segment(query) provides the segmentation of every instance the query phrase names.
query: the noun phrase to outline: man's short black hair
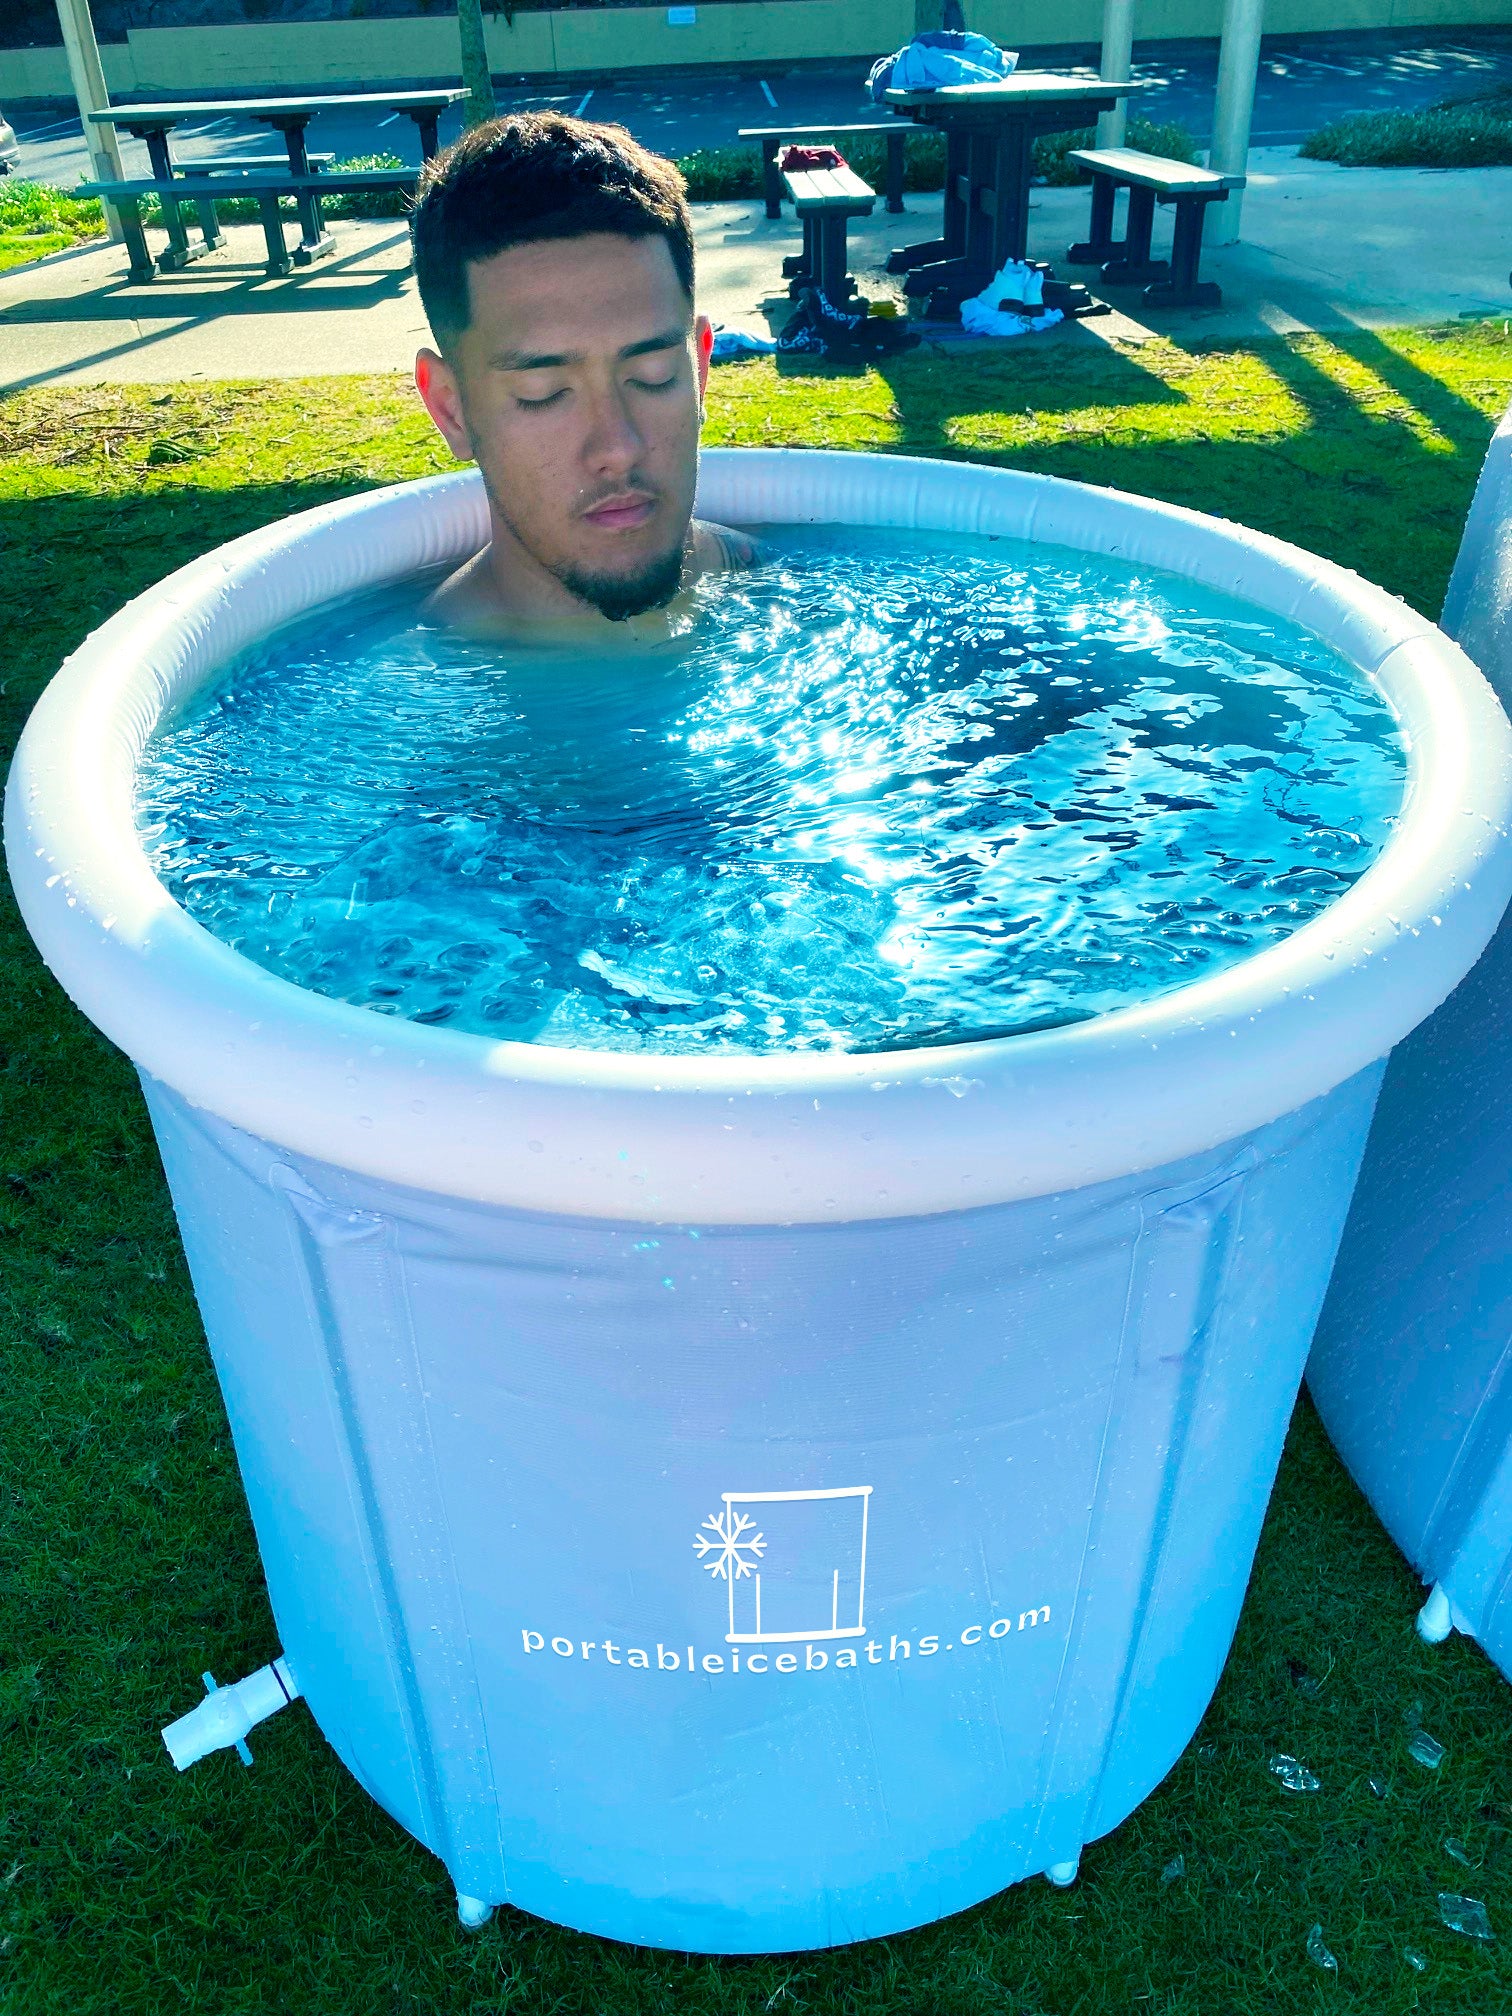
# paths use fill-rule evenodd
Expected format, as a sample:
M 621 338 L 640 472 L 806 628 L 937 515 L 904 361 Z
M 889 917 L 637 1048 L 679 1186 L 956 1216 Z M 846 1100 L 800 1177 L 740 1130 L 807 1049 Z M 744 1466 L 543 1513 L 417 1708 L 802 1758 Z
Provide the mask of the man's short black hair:
M 467 329 L 471 316 L 467 265 L 518 245 L 607 233 L 633 238 L 665 237 L 682 286 L 692 300 L 694 272 L 693 232 L 684 179 L 674 164 L 640 146 L 623 126 L 587 123 L 555 112 L 514 113 L 473 128 L 426 166 L 410 226 L 418 287 L 435 339 L 444 348 Z

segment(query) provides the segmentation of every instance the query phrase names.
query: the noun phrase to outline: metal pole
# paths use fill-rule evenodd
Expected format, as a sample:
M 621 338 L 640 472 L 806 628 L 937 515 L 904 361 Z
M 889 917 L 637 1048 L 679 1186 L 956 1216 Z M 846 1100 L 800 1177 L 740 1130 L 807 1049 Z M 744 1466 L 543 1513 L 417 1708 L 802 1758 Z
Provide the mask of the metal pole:
M 1131 73 L 1134 12 L 1135 0 L 1104 0 L 1100 74 L 1103 79 L 1121 83 L 1129 81 Z M 1127 106 L 1126 102 L 1100 115 L 1097 124 L 1096 144 L 1100 148 L 1115 148 L 1124 146 L 1127 123 Z
M 1222 173 L 1246 174 L 1250 131 L 1260 52 L 1265 0 L 1226 0 L 1220 54 L 1209 165 Z M 1239 240 L 1243 191 L 1234 191 L 1225 202 L 1211 205 L 1206 237 L 1210 243 L 1227 244 Z
M 72 85 L 79 109 L 84 139 L 95 180 L 126 179 L 118 138 L 114 127 L 97 125 L 86 116 L 92 110 L 108 110 L 110 104 L 97 42 L 87 0 L 56 0 Z M 116 243 L 123 242 L 119 220 L 113 204 L 104 204 L 109 237 Z

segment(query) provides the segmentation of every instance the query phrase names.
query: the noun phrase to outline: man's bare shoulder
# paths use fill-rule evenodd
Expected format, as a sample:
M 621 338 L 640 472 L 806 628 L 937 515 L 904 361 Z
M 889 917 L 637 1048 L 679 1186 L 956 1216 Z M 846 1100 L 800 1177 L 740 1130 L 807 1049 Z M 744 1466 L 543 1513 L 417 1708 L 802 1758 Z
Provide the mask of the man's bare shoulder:
M 694 521 L 694 562 L 701 573 L 740 571 L 760 565 L 768 558 L 768 552 L 761 542 L 736 529 L 704 521 Z
M 499 616 L 498 607 L 488 568 L 489 550 L 486 546 L 446 578 L 426 599 L 421 612 L 426 618 L 457 626 L 465 626 Z

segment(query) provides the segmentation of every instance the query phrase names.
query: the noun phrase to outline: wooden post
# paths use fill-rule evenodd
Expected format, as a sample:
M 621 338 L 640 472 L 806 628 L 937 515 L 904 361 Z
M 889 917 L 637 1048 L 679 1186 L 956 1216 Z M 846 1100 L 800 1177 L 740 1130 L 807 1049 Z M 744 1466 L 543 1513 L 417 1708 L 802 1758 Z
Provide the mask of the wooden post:
M 1131 74 L 1134 10 L 1134 0 L 1104 0 L 1102 39 L 1099 71 L 1103 79 L 1122 83 L 1129 81 Z M 1099 148 L 1123 147 L 1125 141 L 1127 122 L 1127 102 L 1098 116 L 1096 144 Z
M 1209 166 L 1223 173 L 1243 175 L 1247 172 L 1249 140 L 1262 34 L 1265 0 L 1225 0 L 1225 6 Z M 1234 190 L 1225 203 L 1214 205 L 1208 233 L 1210 244 L 1230 244 L 1239 239 L 1243 191 Z
M 87 115 L 92 110 L 108 110 L 110 105 L 98 45 L 87 0 L 55 0 L 71 79 L 78 107 L 93 178 L 101 180 L 126 179 L 117 133 L 113 127 L 96 125 Z M 106 203 L 104 208 L 110 239 L 116 243 L 124 242 L 121 224 L 114 205 Z
M 497 117 L 480 0 L 458 0 L 458 20 L 461 51 L 461 77 L 469 92 L 464 115 L 465 126 L 469 128 Z

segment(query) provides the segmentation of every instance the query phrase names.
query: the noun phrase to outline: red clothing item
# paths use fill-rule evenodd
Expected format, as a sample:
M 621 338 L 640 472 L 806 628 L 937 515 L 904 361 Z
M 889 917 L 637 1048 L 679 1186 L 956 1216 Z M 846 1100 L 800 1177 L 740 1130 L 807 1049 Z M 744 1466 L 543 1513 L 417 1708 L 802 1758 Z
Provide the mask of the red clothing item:
M 846 165 L 845 158 L 834 146 L 804 146 L 795 144 L 787 147 L 781 152 L 778 162 L 779 170 L 784 173 L 816 169 L 833 168 Z

